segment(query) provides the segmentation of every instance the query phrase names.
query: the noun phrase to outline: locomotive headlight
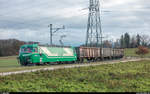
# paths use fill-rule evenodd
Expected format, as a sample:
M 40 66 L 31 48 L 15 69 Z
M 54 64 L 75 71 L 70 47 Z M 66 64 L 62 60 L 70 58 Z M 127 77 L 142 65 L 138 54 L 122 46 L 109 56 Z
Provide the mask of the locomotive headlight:
M 30 60 L 32 59 L 27 59 L 28 62 L 32 61 Z
M 36 57 L 39 55 L 34 55 Z
M 32 61 L 31 56 L 28 56 L 24 57 L 27 62 L 31 62 Z
M 28 59 L 27 57 L 27 62 L 32 63 L 32 60 L 30 56 Z
M 42 62 L 42 59 L 44 58 L 40 58 L 40 62 Z
M 31 56 L 29 55 L 31 54 L 25 54 L 21 56 L 27 57 Z

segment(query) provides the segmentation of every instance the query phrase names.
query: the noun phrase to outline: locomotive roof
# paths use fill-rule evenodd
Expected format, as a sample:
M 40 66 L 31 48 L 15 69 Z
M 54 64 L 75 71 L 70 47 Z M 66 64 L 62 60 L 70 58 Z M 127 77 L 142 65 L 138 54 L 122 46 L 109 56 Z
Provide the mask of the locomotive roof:
M 22 48 L 25 47 L 36 47 L 40 46 L 47 47 L 57 47 L 68 48 L 72 48 L 72 46 L 64 46 L 54 45 L 48 46 L 50 45 L 44 45 L 32 44 L 26 44 L 21 46 Z
M 59 47 L 62 48 L 60 47 L 65 48 L 72 48 L 72 46 L 65 46 L 53 45 L 40 45 L 38 46 L 49 47 Z
M 25 47 L 37 47 L 39 45 L 37 44 L 26 44 L 21 46 L 22 48 Z

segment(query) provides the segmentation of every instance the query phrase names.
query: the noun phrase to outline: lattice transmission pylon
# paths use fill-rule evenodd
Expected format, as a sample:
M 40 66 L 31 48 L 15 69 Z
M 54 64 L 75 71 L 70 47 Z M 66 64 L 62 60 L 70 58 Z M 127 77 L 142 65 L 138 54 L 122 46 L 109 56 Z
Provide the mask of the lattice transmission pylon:
M 102 48 L 102 31 L 101 24 L 100 9 L 100 4 L 99 0 L 89 0 L 90 3 L 89 8 L 88 22 L 87 27 L 86 43 L 86 46 L 95 47 L 97 47 L 101 45 Z

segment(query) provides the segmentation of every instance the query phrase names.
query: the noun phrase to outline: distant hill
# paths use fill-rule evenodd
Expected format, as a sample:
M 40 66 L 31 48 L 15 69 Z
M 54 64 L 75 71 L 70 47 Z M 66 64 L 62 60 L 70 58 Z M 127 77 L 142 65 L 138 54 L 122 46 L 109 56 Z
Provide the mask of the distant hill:
M 37 43 L 39 42 L 28 42 L 22 41 L 15 39 L 7 39 L 5 40 L 0 40 L 0 56 L 9 56 L 18 55 L 20 46 L 24 44 L 28 44 Z

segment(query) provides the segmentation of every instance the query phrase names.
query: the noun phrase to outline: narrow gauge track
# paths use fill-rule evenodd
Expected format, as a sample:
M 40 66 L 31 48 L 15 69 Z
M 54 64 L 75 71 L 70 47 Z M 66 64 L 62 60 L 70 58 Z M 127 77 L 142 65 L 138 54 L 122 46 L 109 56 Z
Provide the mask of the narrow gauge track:
M 16 74 L 29 73 L 30 72 L 43 71 L 50 70 L 48 71 L 53 70 L 61 69 L 70 68 L 84 67 L 89 66 L 95 66 L 107 64 L 111 64 L 122 63 L 133 61 L 134 61 L 149 60 L 150 60 L 150 59 L 146 59 L 136 58 L 130 58 L 126 59 L 122 59 L 116 60 L 112 60 L 97 62 L 88 63 L 74 64 L 61 65 L 51 66 L 50 66 L 46 68 L 33 69 L 29 70 L 25 70 L 13 72 L 6 72 L 0 73 L 0 76 L 6 76 Z

